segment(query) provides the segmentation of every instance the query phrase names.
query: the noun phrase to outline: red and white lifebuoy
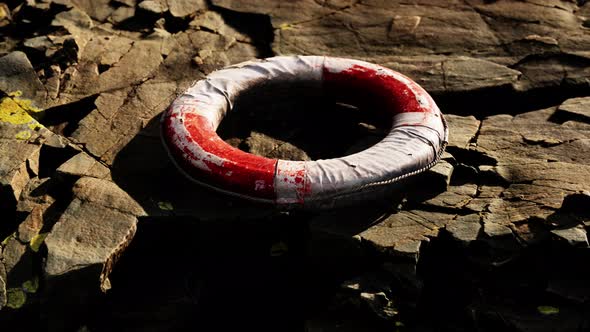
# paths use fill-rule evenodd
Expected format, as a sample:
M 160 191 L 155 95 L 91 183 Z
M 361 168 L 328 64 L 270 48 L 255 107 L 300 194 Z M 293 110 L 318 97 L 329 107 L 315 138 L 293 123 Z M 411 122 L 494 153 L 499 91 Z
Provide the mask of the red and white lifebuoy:
M 163 139 L 171 158 L 181 171 L 194 181 L 231 194 L 255 200 L 270 202 L 280 206 L 317 206 L 337 200 L 369 196 L 379 188 L 432 167 L 439 159 L 446 145 L 448 130 L 442 114 L 428 93 L 413 81 L 399 73 L 384 67 L 357 60 L 319 56 L 286 56 L 242 63 L 211 73 L 207 78 L 197 82 L 173 102 L 162 117 Z M 238 94 L 262 81 L 269 80 L 283 82 L 306 82 L 323 91 L 329 97 L 340 102 L 357 103 L 370 103 L 391 119 L 391 130 L 382 141 L 363 151 L 339 158 L 311 161 L 291 161 L 271 159 L 244 152 L 227 144 L 215 132 L 226 113 L 230 111 Z

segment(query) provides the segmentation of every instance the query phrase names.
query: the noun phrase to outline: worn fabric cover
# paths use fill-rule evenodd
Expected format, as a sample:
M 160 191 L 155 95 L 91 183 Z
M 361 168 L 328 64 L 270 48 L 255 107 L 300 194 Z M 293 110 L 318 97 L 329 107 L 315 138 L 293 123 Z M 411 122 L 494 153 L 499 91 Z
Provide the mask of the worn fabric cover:
M 190 179 L 228 193 L 259 201 L 271 202 L 282 207 L 304 207 L 333 206 L 336 202 L 343 203 L 360 199 L 370 199 L 382 193 L 384 188 L 398 180 L 425 170 L 432 166 L 439 160 L 448 140 L 448 130 L 442 114 L 430 96 L 412 80 L 394 71 L 377 65 L 355 60 L 320 56 L 285 56 L 241 63 L 212 73 L 205 79 L 197 82 L 174 101 L 162 117 L 163 139 L 173 161 Z M 382 141 L 363 151 L 339 158 L 311 161 L 291 161 L 271 159 L 246 153 L 230 146 L 218 137 L 215 131 L 226 114 L 231 111 L 239 93 L 268 80 L 285 83 L 304 82 L 314 89 L 320 89 L 328 98 L 353 104 L 366 102 L 377 106 L 391 121 L 391 130 Z

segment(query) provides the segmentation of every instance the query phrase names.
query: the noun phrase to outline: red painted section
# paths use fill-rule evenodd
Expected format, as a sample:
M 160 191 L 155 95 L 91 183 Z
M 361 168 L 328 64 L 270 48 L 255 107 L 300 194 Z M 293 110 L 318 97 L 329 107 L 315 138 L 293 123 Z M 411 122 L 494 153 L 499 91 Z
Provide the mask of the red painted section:
M 207 118 L 196 114 L 186 112 L 183 124 L 187 131 L 188 135 L 175 132 L 172 116 L 165 117 L 164 126 L 164 137 L 171 153 L 178 165 L 187 173 L 198 181 L 206 183 L 224 190 L 265 199 L 275 200 L 274 177 L 277 160 L 262 157 L 244 152 L 229 145 L 220 138 L 213 129 Z M 195 143 L 203 149 L 205 153 L 195 154 L 187 146 Z M 200 169 L 191 162 L 202 162 L 208 169 Z M 178 146 L 178 142 L 186 142 L 184 146 Z
M 409 86 L 389 74 L 385 69 L 381 72 L 372 68 L 368 68 L 360 65 L 354 65 L 347 69 L 339 72 L 331 72 L 329 68 L 323 68 L 323 81 L 326 92 L 335 99 L 350 102 L 360 106 L 369 106 L 383 108 L 394 113 L 394 114 L 408 112 L 427 112 L 431 110 L 420 105 L 416 99 L 416 95 Z M 414 89 L 418 91 L 423 90 L 416 84 Z

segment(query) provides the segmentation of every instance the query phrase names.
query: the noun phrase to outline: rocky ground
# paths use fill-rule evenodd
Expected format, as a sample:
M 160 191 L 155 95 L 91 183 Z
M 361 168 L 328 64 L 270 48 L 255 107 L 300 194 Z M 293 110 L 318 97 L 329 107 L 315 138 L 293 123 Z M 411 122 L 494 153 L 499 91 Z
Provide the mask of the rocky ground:
M 281 331 L 590 331 L 590 254 L 587 234 L 590 224 L 590 4 L 583 0 L 461 1 L 300 0 L 296 1 L 206 0 L 29 0 L 0 3 L 0 232 L 0 324 L 25 330 L 80 331 L 146 331 L 251 329 Z M 220 67 L 250 59 L 284 54 L 320 54 L 358 58 L 390 67 L 413 78 L 432 94 L 450 123 L 450 143 L 443 161 L 427 173 L 400 185 L 397 197 L 344 210 L 281 213 L 271 208 L 225 197 L 189 183 L 172 166 L 160 143 L 158 114 L 193 81 Z M 278 158 L 307 160 L 342 155 L 367 147 L 384 133 L 363 111 L 299 96 L 255 104 L 244 101 L 220 130 L 224 140 L 247 151 Z M 315 122 L 292 123 L 287 115 L 302 111 Z

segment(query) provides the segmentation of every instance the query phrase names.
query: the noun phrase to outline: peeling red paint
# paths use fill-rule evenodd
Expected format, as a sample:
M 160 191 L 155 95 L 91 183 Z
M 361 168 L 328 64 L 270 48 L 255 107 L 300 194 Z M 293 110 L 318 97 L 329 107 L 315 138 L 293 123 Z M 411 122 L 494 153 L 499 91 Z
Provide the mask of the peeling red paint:
M 167 145 L 176 161 L 182 169 L 197 180 L 213 184 L 219 184 L 220 188 L 238 193 L 269 199 L 275 199 L 274 184 L 274 176 L 277 160 L 262 157 L 244 152 L 229 145 L 220 138 L 213 129 L 207 118 L 196 114 L 187 112 L 184 116 L 184 126 L 189 134 L 184 137 L 174 129 L 173 117 L 166 117 L 164 125 L 164 135 Z M 171 141 L 175 138 L 183 139 L 190 144 L 196 144 L 207 154 L 195 154 L 186 144 L 182 149 Z M 194 161 L 200 161 L 205 165 L 206 169 L 195 167 Z
M 311 196 L 311 183 L 309 183 L 306 173 L 305 167 L 303 162 L 292 162 L 286 161 L 288 166 L 281 166 L 281 163 L 277 167 L 277 176 L 282 178 L 286 185 L 281 185 L 281 188 L 286 189 L 288 188 L 288 190 L 296 195 L 295 202 L 302 204 L 305 200 L 305 198 Z
M 416 94 L 413 90 L 422 89 L 417 86 L 413 89 L 407 84 L 397 79 L 388 73 L 384 67 L 382 71 L 358 65 L 354 65 L 347 69 L 339 72 L 332 72 L 327 66 L 323 71 L 323 78 L 324 86 L 328 94 L 338 98 L 344 98 L 349 100 L 358 104 L 365 104 L 370 103 L 377 106 L 391 111 L 395 114 L 409 112 L 429 112 L 428 108 L 418 102 Z

